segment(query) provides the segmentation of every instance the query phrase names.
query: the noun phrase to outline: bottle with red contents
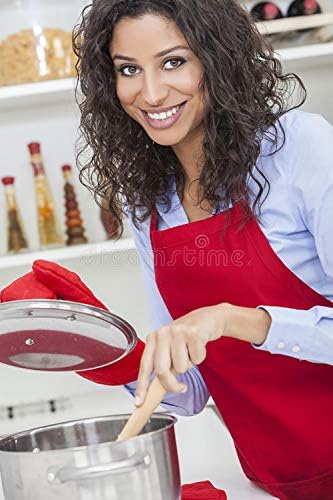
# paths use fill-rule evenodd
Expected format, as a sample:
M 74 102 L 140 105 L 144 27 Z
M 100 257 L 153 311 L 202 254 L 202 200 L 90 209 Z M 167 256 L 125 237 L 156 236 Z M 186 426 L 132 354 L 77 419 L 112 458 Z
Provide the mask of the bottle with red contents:
M 289 18 L 290 17 L 298 16 L 311 15 L 319 14 L 323 11 L 322 10 L 319 4 L 316 0 L 294 0 L 289 7 L 287 14 Z
M 7 251 L 11 254 L 17 253 L 28 250 L 28 246 L 20 216 L 18 211 L 14 184 L 15 180 L 14 177 L 9 176 L 2 178 L 2 184 L 4 185 L 7 211 Z
M 282 18 L 283 16 L 281 11 L 275 3 L 271 2 L 260 2 L 254 6 L 251 10 L 251 14 L 253 18 L 257 21 L 268 21 Z
M 64 242 L 60 232 L 58 223 L 55 211 L 54 204 L 49 186 L 45 172 L 39 143 L 30 143 L 28 147 L 30 154 L 33 171 L 34 175 L 35 189 L 38 217 L 38 225 L 40 240 L 40 244 L 42 249 L 50 248 L 64 245 Z
M 74 186 L 72 178 L 72 169 L 70 165 L 63 165 L 62 170 L 65 183 L 64 184 L 65 212 L 66 225 L 67 227 L 66 232 L 67 236 L 66 245 L 74 245 L 87 243 L 87 239 L 85 235 L 85 231 L 83 224 Z

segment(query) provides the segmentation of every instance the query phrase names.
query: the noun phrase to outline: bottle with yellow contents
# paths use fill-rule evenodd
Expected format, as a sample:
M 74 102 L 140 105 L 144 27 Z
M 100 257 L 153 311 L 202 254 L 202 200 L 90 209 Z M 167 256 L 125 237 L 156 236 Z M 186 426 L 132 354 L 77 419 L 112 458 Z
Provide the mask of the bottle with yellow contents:
M 40 245 L 42 249 L 50 248 L 64 245 L 64 241 L 61 235 L 55 211 L 54 204 L 44 168 L 41 152 L 40 143 L 30 143 L 28 146 L 30 152 L 32 169 L 34 173 L 35 191 L 38 216 L 38 225 L 40 240 Z

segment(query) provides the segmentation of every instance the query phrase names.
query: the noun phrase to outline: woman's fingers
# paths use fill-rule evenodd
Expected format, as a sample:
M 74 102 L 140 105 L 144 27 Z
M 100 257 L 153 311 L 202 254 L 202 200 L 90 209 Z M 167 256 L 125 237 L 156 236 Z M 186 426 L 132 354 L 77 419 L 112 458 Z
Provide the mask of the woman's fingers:
M 178 382 L 176 376 L 177 369 L 174 363 L 174 360 L 172 356 L 172 351 L 173 337 L 171 328 L 165 327 L 158 331 L 156 335 L 156 346 L 154 360 L 154 370 L 164 388 L 168 392 L 174 392 L 176 393 L 183 392 L 187 389 L 185 385 Z M 187 352 L 186 350 L 186 357 L 188 360 Z
M 187 387 L 185 384 L 178 382 L 176 376 L 173 372 L 169 371 L 170 372 L 167 372 L 162 375 L 158 375 L 158 377 L 161 383 L 167 392 L 172 393 L 183 393 L 187 392 Z
M 185 384 L 178 382 L 176 375 L 183 374 L 192 367 L 203 362 L 206 357 L 206 336 L 202 335 L 203 329 L 198 329 L 198 325 L 178 324 L 173 323 L 156 331 L 147 337 L 146 346 L 141 361 L 135 400 L 136 406 L 141 406 L 145 399 L 148 388 L 151 382 L 153 373 L 158 377 L 161 383 L 167 392 L 179 393 L 186 392 L 187 388 Z
M 141 359 L 140 367 L 137 386 L 135 394 L 135 406 L 141 406 L 144 401 L 149 386 L 151 381 L 151 376 L 153 372 L 154 368 L 154 356 L 156 344 L 154 334 L 152 334 L 147 337 L 146 342 L 146 346 Z
M 190 359 L 187 343 L 186 332 L 184 328 L 176 325 L 171 329 L 171 348 L 170 346 L 171 354 L 172 366 L 174 370 L 177 374 L 183 374 L 189 369 Z
M 207 352 L 206 351 L 206 344 L 199 338 L 194 337 L 188 342 L 188 346 L 187 346 L 191 363 L 194 365 L 199 365 L 205 360 Z

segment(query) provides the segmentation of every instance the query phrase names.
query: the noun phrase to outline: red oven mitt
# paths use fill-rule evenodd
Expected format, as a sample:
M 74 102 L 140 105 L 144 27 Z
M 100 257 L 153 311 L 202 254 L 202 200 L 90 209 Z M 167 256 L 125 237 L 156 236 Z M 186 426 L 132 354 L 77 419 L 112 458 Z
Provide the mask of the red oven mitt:
M 0 302 L 7 302 L 17 300 L 42 299 L 59 299 L 86 304 L 107 310 L 106 306 L 96 298 L 92 292 L 82 281 L 77 274 L 57 264 L 48 261 L 38 260 L 33 263 L 33 270 L 15 281 L 6 288 L 0 292 Z M 123 385 L 137 380 L 141 357 L 144 349 L 145 344 L 140 340 L 138 340 L 136 347 L 128 356 L 109 366 L 98 369 L 78 372 L 79 375 L 93 382 L 106 385 Z
M 182 500 L 228 500 L 225 492 L 221 490 L 216 489 L 208 480 L 203 482 L 186 485 L 182 486 Z

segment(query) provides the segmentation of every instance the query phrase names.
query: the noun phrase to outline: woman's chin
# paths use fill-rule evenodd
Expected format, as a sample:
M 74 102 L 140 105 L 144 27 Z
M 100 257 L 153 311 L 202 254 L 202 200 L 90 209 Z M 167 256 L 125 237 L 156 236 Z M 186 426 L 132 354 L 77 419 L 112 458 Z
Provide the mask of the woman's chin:
M 164 135 L 163 133 L 157 134 L 149 134 L 150 138 L 157 144 L 161 146 L 168 146 L 170 147 L 178 145 L 183 139 L 183 137 L 178 134 L 173 134 L 164 132 Z

